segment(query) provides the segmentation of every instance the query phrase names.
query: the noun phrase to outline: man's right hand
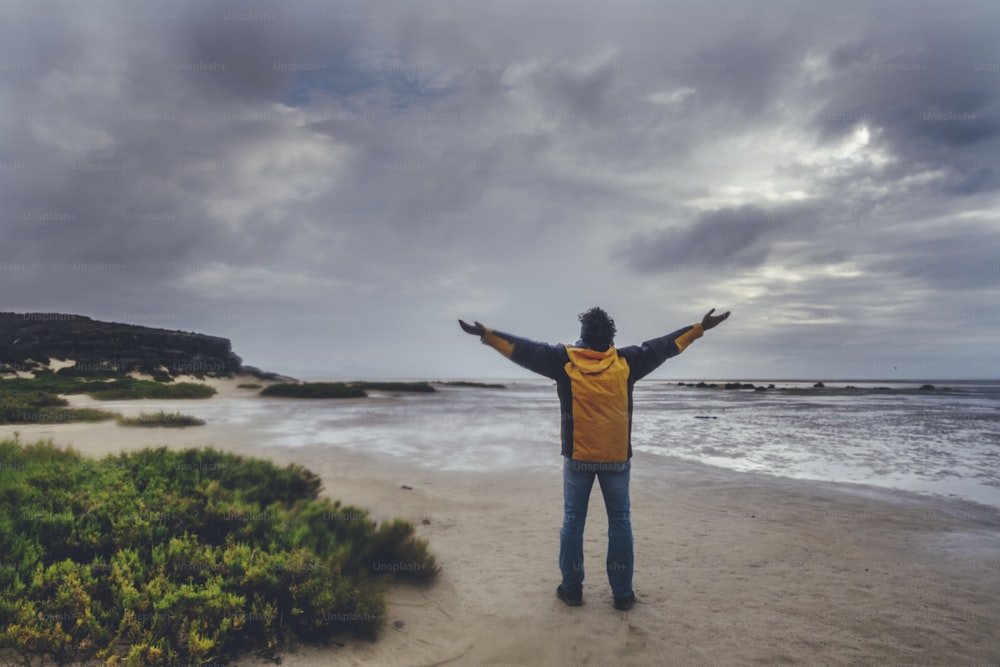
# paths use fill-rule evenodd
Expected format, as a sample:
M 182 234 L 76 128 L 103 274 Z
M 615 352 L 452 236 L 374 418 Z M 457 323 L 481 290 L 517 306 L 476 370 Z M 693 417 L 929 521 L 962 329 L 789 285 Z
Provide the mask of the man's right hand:
M 478 321 L 474 322 L 473 326 L 464 321 L 459 319 L 459 324 L 466 333 L 473 335 L 482 336 L 485 332 L 485 327 Z

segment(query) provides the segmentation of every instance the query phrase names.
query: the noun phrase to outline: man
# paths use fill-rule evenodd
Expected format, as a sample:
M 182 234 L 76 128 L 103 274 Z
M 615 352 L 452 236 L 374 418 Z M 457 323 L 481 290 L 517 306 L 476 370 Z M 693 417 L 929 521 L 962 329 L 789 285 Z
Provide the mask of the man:
M 629 610 L 635 601 L 632 583 L 634 565 L 629 492 L 631 445 L 632 390 L 635 382 L 647 375 L 669 358 L 680 353 L 692 342 L 728 318 L 729 314 L 713 315 L 714 308 L 705 315 L 701 322 L 634 346 L 617 349 L 613 346 L 616 329 L 614 322 L 603 309 L 594 307 L 579 316 L 581 327 L 580 340 L 573 346 L 544 344 L 487 328 L 478 321 L 471 325 L 459 319 L 463 331 L 474 335 L 519 365 L 556 381 L 561 408 L 561 447 L 563 458 L 564 518 L 561 530 L 559 563 L 563 580 L 557 589 L 557 596 L 570 606 L 582 605 L 583 565 L 583 535 L 589 499 L 595 475 L 599 481 L 609 521 L 606 567 L 616 609 Z

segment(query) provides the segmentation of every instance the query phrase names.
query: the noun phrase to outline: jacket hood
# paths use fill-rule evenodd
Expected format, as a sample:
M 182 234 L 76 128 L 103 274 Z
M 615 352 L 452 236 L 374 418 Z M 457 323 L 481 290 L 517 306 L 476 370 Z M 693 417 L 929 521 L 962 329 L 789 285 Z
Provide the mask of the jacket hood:
M 614 346 L 609 347 L 606 351 L 601 352 L 584 347 L 575 347 L 567 346 L 566 350 L 570 360 L 582 372 L 588 374 L 594 374 L 602 372 L 609 368 L 618 358 L 617 351 Z

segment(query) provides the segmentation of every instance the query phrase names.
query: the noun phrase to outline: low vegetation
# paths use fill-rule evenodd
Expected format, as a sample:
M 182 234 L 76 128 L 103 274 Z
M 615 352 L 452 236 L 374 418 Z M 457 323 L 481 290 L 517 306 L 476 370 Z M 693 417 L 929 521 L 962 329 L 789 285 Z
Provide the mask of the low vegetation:
M 237 388 L 244 389 L 260 389 L 264 386 L 256 383 L 242 383 L 237 385 Z
M 11 403 L 0 399 L 0 424 L 48 424 L 103 421 L 116 418 L 117 413 L 95 409 L 87 408 L 34 407 L 18 402 Z
M 217 392 L 212 386 L 196 383 L 163 383 L 126 377 L 97 380 L 42 371 L 33 378 L 7 378 L 0 380 L 0 423 L 10 424 L 85 421 L 97 421 L 115 418 L 117 413 L 87 408 L 68 408 L 68 402 L 61 395 L 87 394 L 93 398 L 103 400 L 124 400 L 145 398 L 176 399 L 208 398 Z
M 100 660 L 109 665 L 155 665 L 225 663 L 240 652 L 256 650 L 272 653 L 298 641 L 323 642 L 343 632 L 373 639 L 385 618 L 385 590 L 397 578 L 425 583 L 434 579 L 438 570 L 425 542 L 415 537 L 413 525 L 400 521 L 374 523 L 363 510 L 320 497 L 320 479 L 300 466 L 279 467 L 269 462 L 206 449 L 171 451 L 163 448 L 124 453 L 95 460 L 44 441 L 26 445 L 14 438 L 0 441 L 0 544 L 5 545 L 0 576 L 0 655 L 8 653 L 26 661 L 42 656 L 56 662 Z
M 172 399 L 207 398 L 216 394 L 216 390 L 208 384 L 176 382 L 167 383 L 126 377 L 98 380 L 61 375 L 48 371 L 38 372 L 34 378 L 16 378 L 0 380 L 0 392 L 7 394 L 40 391 L 52 394 L 86 394 L 96 399 L 107 400 L 139 399 L 143 398 Z
M 161 365 L 144 364 L 129 370 L 125 365 L 111 364 L 91 364 L 82 366 L 78 365 L 65 367 L 55 371 L 58 376 L 91 380 L 105 380 L 129 378 L 131 372 L 137 372 L 150 376 L 154 382 L 167 383 L 174 382 L 174 377 L 171 373 L 169 368 L 165 370 Z M 185 374 L 204 380 L 205 373 L 192 371 Z M 174 372 L 182 372 L 183 365 L 174 366 Z
M 179 427 L 204 425 L 205 421 L 195 417 L 178 413 L 168 413 L 162 410 L 155 413 L 142 413 L 137 417 L 132 418 L 120 416 L 117 420 L 118 424 L 124 426 L 157 427 Z
M 12 380 L 0 381 L 0 424 L 61 423 L 77 421 L 100 421 L 114 418 L 116 413 L 87 408 L 72 409 L 67 407 L 69 401 L 55 394 L 23 386 L 11 387 Z
M 107 386 L 99 386 L 91 388 L 85 392 L 92 397 L 101 400 L 124 400 L 148 398 L 157 399 L 202 399 L 211 397 L 217 393 L 215 388 L 206 384 L 178 382 L 168 384 L 146 380 L 137 380 L 133 378 L 126 378 L 103 383 Z

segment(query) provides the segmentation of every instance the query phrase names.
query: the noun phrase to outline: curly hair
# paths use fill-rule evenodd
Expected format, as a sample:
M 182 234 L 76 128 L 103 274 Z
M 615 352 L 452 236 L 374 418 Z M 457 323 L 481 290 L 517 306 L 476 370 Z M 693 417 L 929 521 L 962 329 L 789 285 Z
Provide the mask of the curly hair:
M 601 308 L 596 306 L 579 315 L 579 319 L 581 323 L 581 338 L 585 345 L 597 351 L 605 351 L 613 344 L 615 335 L 617 330 L 613 319 Z

